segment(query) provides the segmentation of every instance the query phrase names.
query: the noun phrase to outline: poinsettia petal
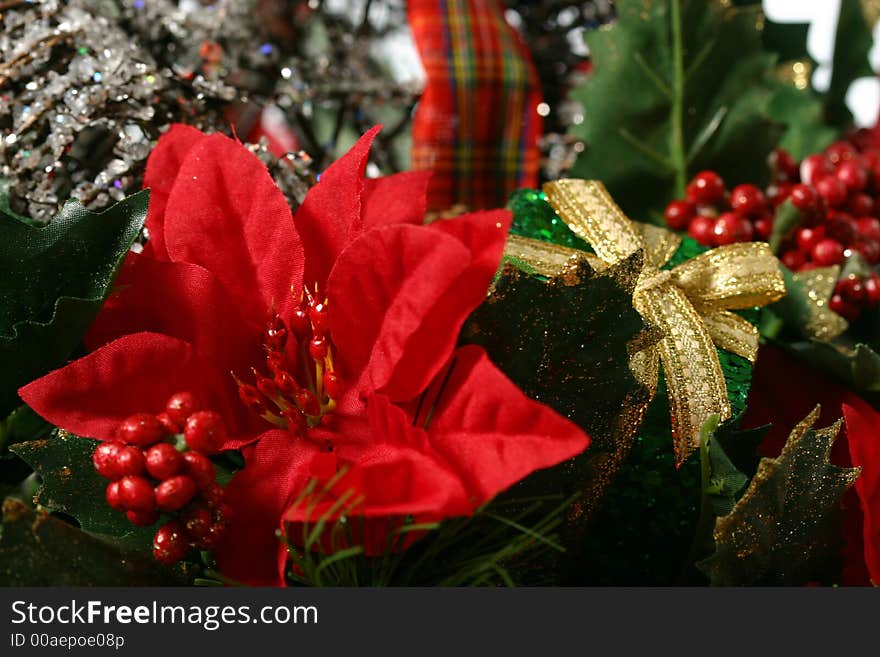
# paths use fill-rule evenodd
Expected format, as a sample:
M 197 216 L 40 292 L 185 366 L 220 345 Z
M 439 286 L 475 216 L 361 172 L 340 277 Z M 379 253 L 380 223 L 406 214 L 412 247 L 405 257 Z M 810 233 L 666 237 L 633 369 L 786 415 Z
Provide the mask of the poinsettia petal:
M 129 254 L 116 283 L 118 290 L 109 297 L 86 337 L 86 345 L 92 350 L 126 334 L 144 331 L 165 334 L 189 342 L 199 355 L 214 364 L 222 371 L 246 372 L 250 366 L 261 361 L 261 351 L 263 310 L 258 306 L 248 309 L 232 302 L 225 290 L 211 273 L 198 265 L 181 262 L 163 262 L 140 254 Z
M 150 238 L 145 248 L 145 252 L 161 260 L 168 260 L 169 256 L 165 246 L 164 231 L 165 212 L 171 191 L 185 157 L 192 147 L 208 136 L 193 127 L 182 124 L 173 124 L 166 134 L 162 136 L 148 158 L 144 178 L 144 187 L 151 190 L 146 226 L 149 232 Z
M 425 331 L 429 333 L 418 345 L 409 340 L 441 298 L 455 292 L 457 282 L 470 263 L 470 253 L 458 239 L 423 227 L 396 225 L 376 228 L 365 232 L 343 251 L 328 280 L 330 334 L 338 350 L 337 367 L 342 377 L 351 384 L 369 391 L 382 389 L 390 383 L 399 362 L 409 366 L 408 358 L 428 361 L 437 368 L 448 359 L 457 338 L 457 316 L 449 317 Z M 419 372 L 418 379 L 430 379 L 431 371 Z M 404 395 L 413 396 L 421 389 L 404 390 Z
M 255 444 L 245 450 L 246 465 L 226 486 L 224 498 L 231 507 L 231 521 L 216 552 L 218 563 L 223 574 L 246 585 L 277 586 L 284 584 L 284 569 L 287 558 L 286 549 L 276 535 L 285 511 L 305 486 L 310 476 L 310 463 L 319 451 L 313 442 L 293 438 L 288 432 L 273 430 L 263 434 Z
M 467 346 L 457 350 L 451 365 L 452 369 L 431 417 L 428 432 L 432 447 L 443 456 L 465 482 L 475 504 L 482 504 L 534 471 L 555 465 L 580 453 L 589 445 L 589 438 L 581 429 L 546 406 L 527 397 L 491 363 L 481 347 Z
M 361 227 L 361 197 L 364 187 L 364 174 L 372 142 L 382 126 L 376 126 L 363 135 L 351 149 L 323 172 L 318 183 L 309 190 L 301 207 L 297 210 L 294 220 L 308 258 L 305 273 L 305 280 L 309 287 L 317 283 L 323 286 L 337 257 Z
M 78 435 L 104 440 L 113 439 L 116 426 L 129 415 L 139 412 L 160 413 L 170 395 L 182 390 L 192 391 L 201 403 L 220 412 L 232 425 L 234 440 L 229 441 L 223 448 L 234 448 L 247 441 L 247 436 L 238 435 L 239 425 L 235 423 L 238 401 L 231 397 L 229 387 L 222 384 L 229 377 L 199 357 L 192 346 L 178 339 L 155 333 L 142 332 L 124 336 L 87 355 L 19 389 L 20 397 L 41 416 L 53 424 Z
M 853 465 L 862 467 L 862 472 L 854 485 L 861 504 L 863 516 L 864 555 L 872 583 L 876 586 L 880 585 L 880 415 L 864 402 L 857 405 L 843 405 L 848 442 Z
M 165 241 L 171 259 L 197 264 L 212 272 L 225 288 L 233 301 L 247 308 L 258 299 L 267 310 L 273 305 L 282 310 L 290 306 L 290 287 L 300 288 L 304 263 L 302 248 L 287 202 L 262 163 L 242 145 L 220 134 L 213 134 L 195 145 L 187 154 L 169 198 L 165 216 Z
M 424 222 L 426 212 L 427 188 L 431 175 L 431 171 L 411 171 L 365 180 L 362 201 L 362 214 L 364 228 L 387 224 L 408 223 L 419 225 Z

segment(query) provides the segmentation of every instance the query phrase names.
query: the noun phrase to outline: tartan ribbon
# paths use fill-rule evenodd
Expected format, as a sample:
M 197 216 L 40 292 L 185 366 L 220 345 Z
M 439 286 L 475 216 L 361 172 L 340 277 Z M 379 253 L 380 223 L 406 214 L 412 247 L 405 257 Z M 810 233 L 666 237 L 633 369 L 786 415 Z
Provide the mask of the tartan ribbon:
M 536 186 L 539 163 L 538 140 L 543 131 L 543 120 L 536 110 L 541 100 L 540 83 L 530 52 L 515 29 L 505 21 L 503 3 L 498 0 L 410 0 L 407 5 L 409 23 L 426 75 L 426 85 L 416 110 L 412 128 L 412 168 L 433 170 L 428 190 L 428 210 L 442 210 L 461 203 L 471 209 L 501 207 L 516 188 Z
M 589 259 L 597 267 L 612 265 L 641 249 L 645 261 L 633 296 L 633 305 L 647 323 L 660 329 L 665 336 L 657 343 L 633 355 L 630 364 L 636 377 L 648 387 L 653 397 L 657 389 L 659 365 L 662 361 L 669 397 L 676 461 L 679 466 L 699 444 L 701 425 L 714 413 L 724 420 L 731 415 L 726 385 L 715 345 L 754 361 L 758 346 L 758 330 L 731 310 L 767 305 L 785 295 L 785 284 L 776 259 L 765 242 L 729 244 L 706 252 L 669 270 L 661 269 L 677 250 L 681 239 L 666 229 L 630 221 L 613 201 L 601 182 L 569 179 L 544 184 L 543 189 L 551 206 L 575 233 L 591 245 L 596 255 Z M 519 237 L 511 237 L 506 252 L 525 261 L 539 273 L 550 275 L 560 272 L 574 257 L 584 257 L 583 252 Z

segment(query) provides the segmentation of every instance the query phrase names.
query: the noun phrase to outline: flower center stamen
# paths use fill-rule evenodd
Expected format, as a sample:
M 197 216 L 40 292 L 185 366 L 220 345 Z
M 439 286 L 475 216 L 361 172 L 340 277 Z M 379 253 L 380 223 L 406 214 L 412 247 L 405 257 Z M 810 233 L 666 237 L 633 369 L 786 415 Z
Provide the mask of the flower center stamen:
M 317 283 L 313 292 L 306 287 L 299 295 L 298 304 L 288 319 L 289 331 L 281 317 L 273 310 L 265 330 L 263 344 L 267 374 L 251 367 L 252 384 L 241 380 L 233 373 L 241 401 L 251 410 L 268 422 L 281 428 L 298 432 L 302 429 L 328 423 L 335 408 L 341 391 L 334 365 L 334 349 L 329 335 L 327 316 L 328 298 L 320 299 Z M 290 360 L 285 351 L 289 346 L 289 340 L 295 340 L 297 359 L 294 367 L 287 366 Z

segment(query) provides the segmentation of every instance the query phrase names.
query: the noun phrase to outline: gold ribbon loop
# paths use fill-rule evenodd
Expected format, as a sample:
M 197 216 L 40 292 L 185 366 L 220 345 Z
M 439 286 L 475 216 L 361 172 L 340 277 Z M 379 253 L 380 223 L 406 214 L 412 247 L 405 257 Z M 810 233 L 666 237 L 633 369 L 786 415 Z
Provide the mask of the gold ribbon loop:
M 661 329 L 665 335 L 660 342 L 632 355 L 630 365 L 638 379 L 645 382 L 652 394 L 656 393 L 659 361 L 663 364 L 669 395 L 676 459 L 679 465 L 699 444 L 701 426 L 710 415 L 717 414 L 722 420 L 730 417 L 731 410 L 716 345 L 754 361 L 757 350 L 758 331 L 745 320 L 726 311 L 770 304 L 785 294 L 784 281 L 775 258 L 765 243 L 734 244 L 708 251 L 667 272 L 659 269 L 672 257 L 681 242 L 678 236 L 662 228 L 631 222 L 613 201 L 601 181 L 562 180 L 545 184 L 543 189 L 551 205 L 572 231 L 588 242 L 604 265 L 614 265 L 641 248 L 646 255 L 633 298 L 633 305 L 646 322 Z M 511 237 L 516 249 L 528 262 L 530 256 L 537 256 L 540 266 L 535 268 L 545 274 L 554 267 L 563 268 L 573 250 L 552 246 L 540 247 L 527 240 Z

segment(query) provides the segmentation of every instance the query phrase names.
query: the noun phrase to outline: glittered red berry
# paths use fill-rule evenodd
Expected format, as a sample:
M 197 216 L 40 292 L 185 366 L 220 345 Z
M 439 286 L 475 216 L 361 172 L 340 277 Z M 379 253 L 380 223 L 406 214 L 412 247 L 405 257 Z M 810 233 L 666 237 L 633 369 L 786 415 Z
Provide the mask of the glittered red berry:
M 186 556 L 190 549 L 187 537 L 180 523 L 176 521 L 172 521 L 159 528 L 154 536 L 152 550 L 154 558 L 159 562 L 168 566 L 181 560 Z
M 665 207 L 664 216 L 667 225 L 670 229 L 677 230 L 685 230 L 694 216 L 696 211 L 694 205 L 686 200 L 674 200 Z
M 122 446 L 120 443 L 112 442 L 102 442 L 95 448 L 92 459 L 93 465 L 98 474 L 108 479 L 114 480 L 119 478 L 120 476 L 116 467 L 116 455 L 118 451 Z
M 805 184 L 797 184 L 792 187 L 790 197 L 792 203 L 795 207 L 803 212 L 811 212 L 816 210 L 818 205 L 818 196 L 813 188 Z
M 225 493 L 224 489 L 218 483 L 212 483 L 200 491 L 200 497 L 207 503 L 209 507 L 214 508 L 223 501 Z
M 182 425 L 179 425 L 171 419 L 167 412 L 162 412 L 157 415 L 156 418 L 163 427 L 168 435 L 180 433 L 182 429 Z
M 804 253 L 798 250 L 790 250 L 783 254 L 781 258 L 782 263 L 791 271 L 798 271 L 805 265 L 806 259 Z
M 719 216 L 713 227 L 713 243 L 719 246 L 726 245 L 738 242 L 750 241 L 753 235 L 753 228 L 750 222 L 745 218 L 731 212 L 727 212 Z
M 695 203 L 711 205 L 716 203 L 724 198 L 725 188 L 724 183 L 721 177 L 713 171 L 706 170 L 697 174 L 687 186 L 687 192 L 688 200 Z
M 874 307 L 880 304 L 880 276 L 873 274 L 865 279 L 863 283 L 865 291 L 866 301 L 869 307 Z
M 214 523 L 211 526 L 206 534 L 193 540 L 193 542 L 198 549 L 203 550 L 213 549 L 219 542 L 225 529 L 225 525 Z
M 856 220 L 856 227 L 857 231 L 861 237 L 876 241 L 880 241 L 880 220 L 873 217 L 862 217 Z
M 188 418 L 184 430 L 184 438 L 190 449 L 207 454 L 217 453 L 221 448 L 227 437 L 225 425 L 221 416 L 213 411 L 201 411 L 193 414 Z
M 733 188 L 730 195 L 730 204 L 734 211 L 744 216 L 755 216 L 764 210 L 766 206 L 766 200 L 762 191 L 754 185 L 746 184 L 740 184 Z
M 830 168 L 823 155 L 816 154 L 805 157 L 800 166 L 799 171 L 801 180 L 804 184 L 811 185 L 815 184 L 817 180 L 830 172 Z
M 156 443 L 166 435 L 165 429 L 155 416 L 147 413 L 137 413 L 127 418 L 117 427 L 116 434 L 118 442 L 144 447 Z
M 819 195 L 829 207 L 836 208 L 841 206 L 846 202 L 848 192 L 844 183 L 834 176 L 826 176 L 815 182 L 814 186 Z
M 141 527 L 147 527 L 155 524 L 159 517 L 159 513 L 155 510 L 149 511 L 138 511 L 130 510 L 126 512 L 126 517 L 133 525 Z
M 828 303 L 829 309 L 848 320 L 849 321 L 855 321 L 858 317 L 860 313 L 860 308 L 857 306 L 845 300 L 841 294 L 833 294 Z
M 811 253 L 816 244 L 825 238 L 825 229 L 823 225 L 812 227 L 806 227 L 798 229 L 795 234 L 797 244 L 799 249 L 805 253 Z
M 182 469 L 184 465 L 183 457 L 174 446 L 168 443 L 159 443 L 149 448 L 146 453 L 146 468 L 150 475 L 159 480 L 166 479 L 179 473 Z
M 117 476 L 121 477 L 132 475 L 139 475 L 143 473 L 145 469 L 145 460 L 143 452 L 137 447 L 129 445 L 119 447 L 116 453 L 116 466 Z
M 701 245 L 710 246 L 713 242 L 713 236 L 714 220 L 708 217 L 697 215 L 691 222 L 688 228 L 688 234 Z
M 126 508 L 121 496 L 120 485 L 118 481 L 112 481 L 107 487 L 105 493 L 105 498 L 109 506 L 114 509 L 122 511 Z
M 206 508 L 200 507 L 196 507 L 186 511 L 183 515 L 182 522 L 185 532 L 193 539 L 198 539 L 204 537 L 209 533 L 214 522 L 213 514 Z
M 199 410 L 198 404 L 196 398 L 191 392 L 184 391 L 176 393 L 170 397 L 166 404 L 165 411 L 178 427 L 183 427 L 189 416 Z
M 161 511 L 168 512 L 177 511 L 187 504 L 194 496 L 196 492 L 196 487 L 193 479 L 186 475 L 178 475 L 164 480 L 157 485 L 155 489 L 155 497 L 156 505 Z
M 826 238 L 819 241 L 813 248 L 811 252 L 812 260 L 819 266 L 829 266 L 843 263 L 844 257 L 844 250 L 841 244 L 833 239 Z
M 189 477 L 191 477 L 195 484 L 197 489 L 204 490 L 213 484 L 215 480 L 215 467 L 211 460 L 202 454 L 197 452 L 190 451 L 183 454 L 182 457 L 184 470 Z
M 857 193 L 862 191 L 867 184 L 868 180 L 867 172 L 854 160 L 846 160 L 839 164 L 835 173 L 836 177 L 844 184 L 849 193 Z
M 139 476 L 127 476 L 119 480 L 119 496 L 122 504 L 127 510 L 144 511 L 151 511 L 156 507 L 156 502 L 153 488 L 146 478 Z

